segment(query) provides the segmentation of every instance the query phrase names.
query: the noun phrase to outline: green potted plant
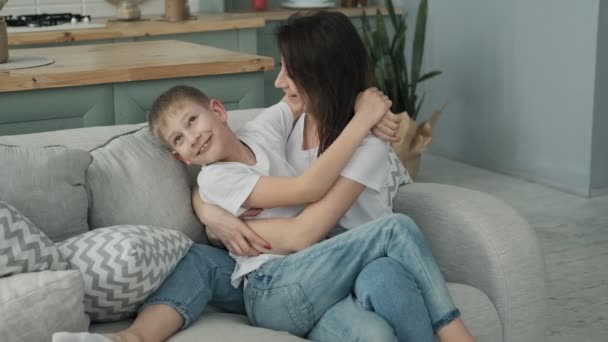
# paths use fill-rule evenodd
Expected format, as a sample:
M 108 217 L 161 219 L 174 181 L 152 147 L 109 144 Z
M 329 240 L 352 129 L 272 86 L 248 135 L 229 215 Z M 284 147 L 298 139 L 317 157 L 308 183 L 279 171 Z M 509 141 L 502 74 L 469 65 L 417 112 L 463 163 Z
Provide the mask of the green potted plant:
M 428 10 L 428 0 L 421 0 L 417 13 L 410 59 L 406 54 L 407 15 L 396 15 L 392 0 L 385 0 L 385 5 L 388 11 L 388 20 L 392 27 L 392 36 L 389 32 L 385 19 L 380 10 L 376 10 L 376 29 L 373 30 L 364 11 L 363 14 L 363 39 L 370 57 L 376 81 L 376 86 L 386 94 L 393 102 L 391 110 L 396 113 L 407 112 L 403 115 L 400 129 L 401 141 L 393 146 L 402 162 L 412 177 L 416 177 L 419 167 L 421 153 L 425 150 L 432 138 L 432 128 L 445 106 L 432 114 L 428 120 L 421 123 L 417 122 L 425 95 L 420 95 L 418 86 L 423 82 L 441 74 L 441 70 L 422 73 L 422 67 Z M 408 67 L 408 58 L 411 64 Z

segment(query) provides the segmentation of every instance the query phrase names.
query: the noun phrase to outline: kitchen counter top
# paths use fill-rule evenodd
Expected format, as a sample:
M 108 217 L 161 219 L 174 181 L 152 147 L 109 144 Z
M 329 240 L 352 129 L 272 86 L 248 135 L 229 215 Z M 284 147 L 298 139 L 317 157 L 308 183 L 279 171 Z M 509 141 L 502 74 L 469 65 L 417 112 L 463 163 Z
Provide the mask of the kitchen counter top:
M 190 43 L 170 40 L 56 47 L 12 50 L 10 56 L 33 55 L 53 58 L 56 62 L 46 66 L 0 72 L 0 92 L 5 92 L 99 84 L 198 76 L 244 73 L 274 69 L 273 58 L 247 54 Z
M 211 14 L 213 13 L 201 13 L 189 20 L 178 22 L 169 22 L 158 16 L 154 17 L 144 17 L 143 20 L 126 22 L 117 21 L 110 18 L 98 18 L 93 20 L 94 23 L 106 23 L 106 27 L 100 28 L 90 28 L 73 30 L 47 31 L 12 33 L 8 35 L 8 42 L 10 46 L 18 46 L 79 41 L 92 41 L 99 40 L 163 35 L 240 29 L 264 27 L 266 21 L 283 20 L 299 10 L 282 9 L 271 9 L 259 12 L 234 12 Z M 362 8 L 334 8 L 331 10 L 338 10 L 351 17 L 361 16 Z M 366 14 L 374 15 L 378 7 L 365 7 Z M 385 9 L 381 9 L 383 13 L 387 13 Z

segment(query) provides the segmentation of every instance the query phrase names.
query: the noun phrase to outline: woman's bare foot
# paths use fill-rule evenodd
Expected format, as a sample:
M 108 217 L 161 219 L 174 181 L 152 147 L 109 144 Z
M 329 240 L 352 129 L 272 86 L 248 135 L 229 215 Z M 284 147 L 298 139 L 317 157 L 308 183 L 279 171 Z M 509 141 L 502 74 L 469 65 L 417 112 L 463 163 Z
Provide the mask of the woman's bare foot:
M 437 335 L 439 342 L 474 342 L 476 341 L 467 328 L 461 318 L 457 318 L 452 321 L 440 329 L 437 333 Z

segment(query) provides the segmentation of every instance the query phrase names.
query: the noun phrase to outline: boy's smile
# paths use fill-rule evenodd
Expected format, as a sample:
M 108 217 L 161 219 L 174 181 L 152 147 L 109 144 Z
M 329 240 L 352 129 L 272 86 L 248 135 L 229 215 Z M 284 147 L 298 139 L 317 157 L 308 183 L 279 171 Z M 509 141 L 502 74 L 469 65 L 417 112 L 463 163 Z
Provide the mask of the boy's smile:
M 222 144 L 214 144 L 217 138 L 222 136 L 224 130 L 229 129 L 225 126 L 227 115 L 223 107 L 217 100 L 212 100 L 211 108 L 207 109 L 198 104 L 191 101 L 185 101 L 175 106 L 173 112 L 166 117 L 164 124 L 160 130 L 162 135 L 169 144 L 172 149 L 182 160 L 188 164 L 207 165 L 221 160 L 226 157 L 223 152 Z

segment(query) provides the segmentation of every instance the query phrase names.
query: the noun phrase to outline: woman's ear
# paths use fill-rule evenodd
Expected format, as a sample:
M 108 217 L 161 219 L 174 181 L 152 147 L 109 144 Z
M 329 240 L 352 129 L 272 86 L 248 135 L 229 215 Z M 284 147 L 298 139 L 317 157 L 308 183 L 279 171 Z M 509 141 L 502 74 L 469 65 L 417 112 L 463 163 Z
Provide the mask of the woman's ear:
M 222 122 L 226 123 L 228 114 L 225 108 L 219 99 L 212 99 L 210 100 L 210 104 L 209 106 L 211 111 L 215 113 L 220 119 Z

